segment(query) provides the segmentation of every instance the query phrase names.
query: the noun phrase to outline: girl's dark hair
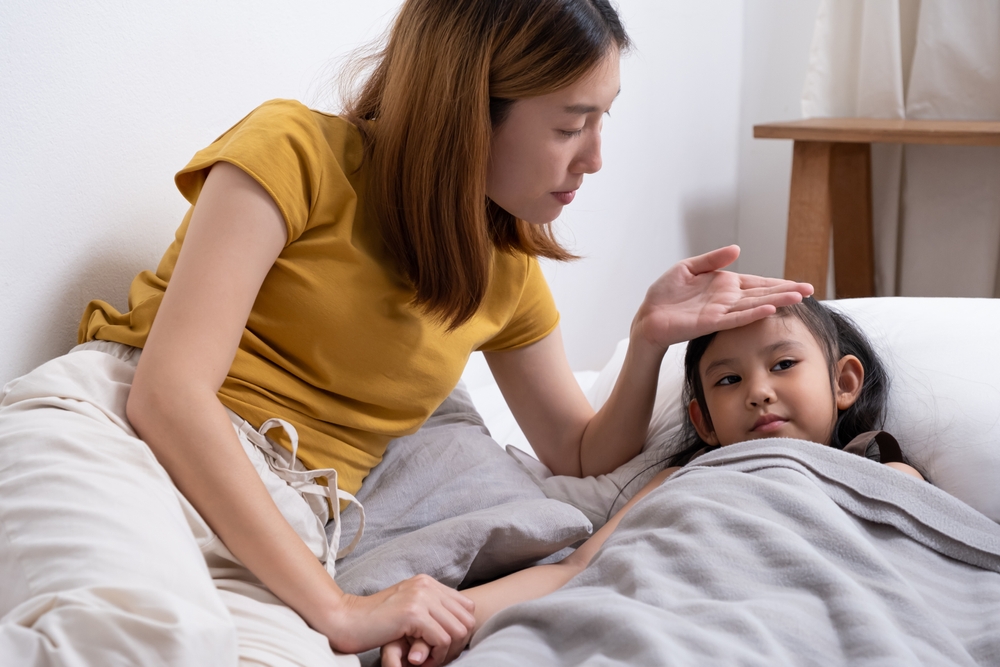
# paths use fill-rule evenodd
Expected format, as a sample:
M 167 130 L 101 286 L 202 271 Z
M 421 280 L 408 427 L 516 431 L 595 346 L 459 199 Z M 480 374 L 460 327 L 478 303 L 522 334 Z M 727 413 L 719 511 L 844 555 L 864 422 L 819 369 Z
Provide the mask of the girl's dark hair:
M 610 55 L 628 50 L 630 42 L 617 12 L 609 0 L 405 0 L 382 51 L 358 60 L 347 74 L 371 71 L 356 91 L 346 97 L 344 114 L 362 133 L 368 172 L 366 201 L 392 264 L 414 289 L 414 302 L 453 328 L 467 321 L 478 310 L 489 285 L 494 250 L 562 260 L 575 258 L 556 241 L 549 225 L 534 225 L 515 217 L 487 199 L 486 184 L 491 136 L 517 100 L 553 93 L 580 80 Z
M 779 308 L 776 315 L 780 317 L 797 317 L 813 335 L 823 351 L 829 366 L 831 386 L 835 380 L 836 363 L 845 355 L 853 355 L 858 358 L 864 369 L 863 385 L 855 402 L 847 410 L 839 410 L 829 445 L 842 450 L 851 440 L 862 433 L 879 428 L 883 424 L 888 395 L 888 374 L 866 337 L 850 319 L 810 297 L 797 304 Z M 685 378 L 683 405 L 685 411 L 692 400 L 696 400 L 707 423 L 711 427 L 711 416 L 707 408 L 699 368 L 702 357 L 717 334 L 712 333 L 690 341 L 686 351 L 684 366 Z M 686 417 L 681 437 L 686 446 L 670 460 L 669 466 L 686 465 L 699 450 L 711 446 L 702 440 L 690 419 Z

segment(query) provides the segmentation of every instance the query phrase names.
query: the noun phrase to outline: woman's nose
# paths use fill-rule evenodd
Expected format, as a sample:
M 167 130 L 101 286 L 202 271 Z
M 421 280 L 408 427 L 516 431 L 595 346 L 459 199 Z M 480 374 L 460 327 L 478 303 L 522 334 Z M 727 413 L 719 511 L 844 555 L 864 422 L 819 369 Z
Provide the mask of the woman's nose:
M 601 136 L 599 131 L 591 134 L 590 139 L 583 145 L 574 162 L 575 171 L 579 173 L 592 174 L 600 170 L 602 166 L 601 143 Z

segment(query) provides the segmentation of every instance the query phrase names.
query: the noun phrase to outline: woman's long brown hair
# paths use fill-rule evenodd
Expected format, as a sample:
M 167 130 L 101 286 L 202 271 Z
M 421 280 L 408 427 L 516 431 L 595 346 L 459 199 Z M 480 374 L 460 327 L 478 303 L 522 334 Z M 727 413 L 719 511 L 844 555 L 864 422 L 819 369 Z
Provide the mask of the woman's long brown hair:
M 511 215 L 487 198 L 486 182 L 491 136 L 515 100 L 552 93 L 577 81 L 614 50 L 628 49 L 629 41 L 615 9 L 605 0 L 406 0 L 369 77 L 345 106 L 345 116 L 358 126 L 365 141 L 369 214 L 378 226 L 388 254 L 397 269 L 415 288 L 414 302 L 453 328 L 473 317 L 490 285 L 493 251 L 516 252 L 559 260 L 574 258 L 555 240 L 550 225 L 533 225 Z

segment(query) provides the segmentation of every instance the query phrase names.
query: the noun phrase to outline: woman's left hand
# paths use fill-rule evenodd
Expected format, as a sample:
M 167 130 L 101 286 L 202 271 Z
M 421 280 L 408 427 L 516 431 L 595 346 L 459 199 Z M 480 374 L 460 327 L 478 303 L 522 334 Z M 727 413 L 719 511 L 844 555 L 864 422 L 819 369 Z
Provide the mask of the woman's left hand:
M 731 245 L 680 262 L 665 273 L 651 285 L 633 323 L 633 342 L 637 334 L 645 343 L 662 350 L 673 344 L 687 341 L 712 332 L 743 326 L 773 314 L 777 308 L 797 303 L 814 292 L 811 284 L 740 274 L 720 270 L 736 261 L 740 252 L 739 246 Z

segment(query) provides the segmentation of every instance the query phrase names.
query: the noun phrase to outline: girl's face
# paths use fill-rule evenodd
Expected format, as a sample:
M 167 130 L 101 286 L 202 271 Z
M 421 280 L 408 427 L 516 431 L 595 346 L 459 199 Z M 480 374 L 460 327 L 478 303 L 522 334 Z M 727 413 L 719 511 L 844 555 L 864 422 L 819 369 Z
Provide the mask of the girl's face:
M 603 115 L 608 112 L 619 90 L 619 56 L 616 49 L 590 72 L 572 85 L 550 94 L 518 100 L 512 104 L 506 117 L 493 134 L 487 176 L 487 195 L 499 206 L 514 216 L 535 224 L 549 223 L 559 216 L 563 207 L 572 201 L 586 174 L 596 173 L 601 167 L 601 131 Z
M 744 327 L 718 333 L 705 351 L 699 365 L 710 422 L 706 419 L 695 400 L 689 406 L 689 414 L 701 438 L 711 445 L 727 445 L 747 440 L 771 437 L 797 438 L 823 444 L 829 443 L 838 411 L 846 409 L 856 401 L 863 382 L 864 371 L 859 359 L 847 354 L 835 365 L 833 382 L 828 362 L 818 342 L 802 321 L 793 316 L 771 316 Z

